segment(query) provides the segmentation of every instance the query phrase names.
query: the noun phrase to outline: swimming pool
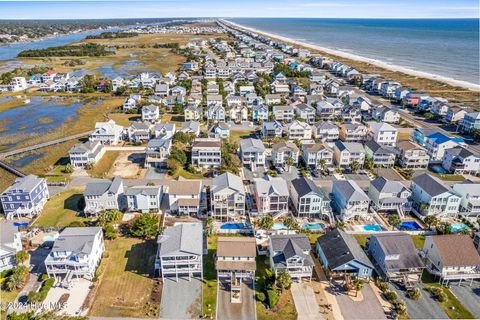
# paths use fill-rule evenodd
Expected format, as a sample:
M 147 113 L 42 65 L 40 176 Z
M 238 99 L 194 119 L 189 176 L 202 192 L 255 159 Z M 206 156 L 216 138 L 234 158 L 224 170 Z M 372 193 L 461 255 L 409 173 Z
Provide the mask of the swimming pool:
M 16 227 L 28 227 L 29 223 L 27 222 L 24 223 L 20 222 L 13 222 L 13 225 Z
M 325 227 L 325 225 L 321 223 L 306 223 L 308 224 L 304 224 L 303 227 L 304 228 L 308 230 L 316 231 L 323 230 Z
M 399 229 L 404 230 L 410 230 L 415 231 L 420 230 L 423 228 L 415 221 L 405 221 L 401 223 Z
M 234 230 L 243 229 L 245 228 L 245 224 L 243 223 L 226 223 L 220 226 L 221 231 L 222 230 Z
M 368 231 L 370 232 L 372 231 L 377 232 L 382 231 L 382 227 L 380 225 L 376 224 L 370 224 L 366 225 L 362 225 L 358 226 L 364 231 Z
M 447 174 L 448 172 L 448 171 L 444 169 L 441 165 L 433 165 L 435 166 L 431 166 L 431 169 L 435 172 L 441 174 Z
M 280 230 L 287 229 L 287 227 L 282 223 L 274 223 L 272 229 L 275 230 Z
M 452 233 L 453 232 L 457 232 L 462 231 L 468 228 L 468 226 L 462 223 L 454 223 L 456 224 L 451 224 Z

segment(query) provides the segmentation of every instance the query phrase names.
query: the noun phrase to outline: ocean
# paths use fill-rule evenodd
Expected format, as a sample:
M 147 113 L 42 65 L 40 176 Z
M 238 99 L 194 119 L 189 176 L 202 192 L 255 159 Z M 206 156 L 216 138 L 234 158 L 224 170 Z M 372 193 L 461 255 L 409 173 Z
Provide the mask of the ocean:
M 304 18 L 233 18 L 228 20 L 241 25 L 274 34 L 290 38 L 294 40 L 348 53 L 415 70 L 476 84 L 480 84 L 479 25 L 479 19 L 338 19 Z

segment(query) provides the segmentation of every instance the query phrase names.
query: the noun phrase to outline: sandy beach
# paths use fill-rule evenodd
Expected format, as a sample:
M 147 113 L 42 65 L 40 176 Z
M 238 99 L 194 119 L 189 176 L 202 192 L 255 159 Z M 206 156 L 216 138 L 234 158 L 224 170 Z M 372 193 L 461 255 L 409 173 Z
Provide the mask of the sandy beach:
M 460 80 L 411 69 L 409 68 L 390 64 L 374 59 L 364 57 L 353 54 L 327 48 L 317 45 L 307 43 L 289 38 L 279 35 L 266 32 L 252 28 L 237 24 L 227 20 L 221 20 L 225 23 L 248 31 L 256 33 L 300 46 L 311 49 L 323 52 L 333 56 L 336 56 L 348 59 L 366 63 L 385 69 L 396 72 L 398 72 L 417 77 L 441 82 L 449 85 L 463 88 L 476 91 L 480 91 L 480 84 L 476 84 Z

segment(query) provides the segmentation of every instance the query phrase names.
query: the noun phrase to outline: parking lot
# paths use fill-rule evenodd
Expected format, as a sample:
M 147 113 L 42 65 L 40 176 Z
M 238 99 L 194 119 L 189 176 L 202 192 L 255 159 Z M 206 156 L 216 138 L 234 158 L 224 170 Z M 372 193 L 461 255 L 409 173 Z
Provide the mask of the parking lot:
M 198 278 L 192 278 L 189 282 L 188 278 L 179 278 L 177 283 L 174 278 L 165 278 L 164 280 L 163 287 L 160 310 L 160 317 L 167 319 L 183 319 L 200 318 L 202 311 L 202 280 Z
M 246 283 L 242 283 L 242 299 L 241 303 L 230 303 L 230 296 L 229 283 L 223 280 L 218 283 L 218 291 L 217 314 L 217 319 L 234 320 L 250 320 L 256 319 L 255 298 L 255 292 L 253 287 L 253 283 L 248 284 Z

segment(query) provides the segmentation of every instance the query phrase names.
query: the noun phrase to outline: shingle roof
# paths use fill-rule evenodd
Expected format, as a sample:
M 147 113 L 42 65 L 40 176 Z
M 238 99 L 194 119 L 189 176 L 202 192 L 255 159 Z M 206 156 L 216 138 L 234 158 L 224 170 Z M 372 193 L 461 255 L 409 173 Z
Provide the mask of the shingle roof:
M 217 240 L 217 256 L 240 257 L 256 257 L 256 243 L 255 238 L 250 237 L 219 237 Z
M 365 253 L 351 233 L 350 235 L 338 229 L 334 229 L 332 230 L 327 230 L 326 234 L 318 238 L 317 241 L 325 255 L 327 259 L 329 267 L 332 270 L 345 264 L 353 260 L 355 260 L 373 269 L 373 265 L 366 255 Z
M 278 177 L 272 177 L 268 176 L 263 178 L 255 178 L 254 180 L 257 193 L 262 196 L 276 195 L 283 196 L 288 196 L 289 194 L 287 185 L 286 181 L 282 178 Z
M 87 184 L 86 189 L 84 193 L 85 196 L 99 196 L 104 194 L 107 192 L 116 193 L 118 192 L 120 187 L 123 183 L 122 179 L 120 177 L 116 177 L 112 179 L 114 180 L 103 180 L 92 182 Z
M 431 196 L 435 196 L 443 193 L 451 191 L 448 187 L 437 178 L 432 176 L 432 175 L 425 173 L 422 174 L 417 176 L 411 180 Z
M 357 185 L 355 181 L 351 180 L 336 180 L 334 181 L 333 182 L 333 186 L 343 194 L 347 201 L 370 201 L 370 199 L 361 188 Z
M 309 254 L 305 254 L 304 251 L 310 251 L 311 247 L 310 243 L 308 239 L 305 235 L 301 234 L 293 234 L 289 235 L 272 235 L 270 236 L 272 247 L 272 251 L 277 252 L 281 252 L 283 253 L 274 257 L 274 264 L 279 265 L 285 264 L 285 261 L 290 258 L 296 256 L 298 256 L 305 259 L 304 265 L 313 266 L 313 260 Z
M 259 139 L 247 138 L 249 139 L 244 139 L 240 140 L 240 147 L 243 152 L 264 152 L 265 148 L 263 142 Z
M 300 177 L 291 181 L 291 183 L 293 187 L 296 191 L 299 197 L 301 197 L 311 192 L 315 193 L 321 196 L 323 194 L 320 190 L 313 182 L 313 181 L 304 177 Z
M 176 225 L 166 228 L 163 234 L 159 236 L 157 241 L 159 246 L 159 256 L 172 255 L 192 254 L 199 255 L 203 255 L 203 228 L 201 223 L 177 223 Z
M 240 177 L 228 172 L 226 172 L 214 178 L 213 179 L 211 189 L 212 192 L 217 192 L 226 188 L 230 188 L 236 191 L 241 194 L 245 194 L 245 191 L 242 180 Z
M 480 256 L 472 241 L 471 237 L 468 235 L 462 235 L 455 234 L 451 235 L 441 235 L 431 236 L 432 239 L 436 246 L 444 266 L 471 266 L 473 265 L 480 266 Z
M 98 227 L 68 227 L 63 230 L 55 241 L 52 248 L 52 252 L 61 251 L 71 252 L 74 254 L 89 254 L 92 250 L 92 246 L 96 235 L 102 232 L 102 228 Z
M 35 189 L 35 188 L 38 184 L 42 182 L 43 179 L 38 177 L 34 175 L 26 175 L 28 176 L 16 178 L 15 182 L 3 192 L 5 193 L 11 190 L 21 190 L 24 192 L 30 192 Z
M 380 192 L 385 193 L 395 193 L 397 194 L 403 190 L 406 189 L 404 185 L 400 182 L 399 181 L 387 180 L 387 179 L 383 177 L 379 177 L 372 181 L 371 180 L 371 185 L 377 190 Z
M 396 269 L 423 268 L 424 265 L 415 247 L 412 239 L 409 234 L 402 232 L 397 233 L 379 234 L 375 234 L 371 236 L 377 239 L 385 255 L 399 255 L 399 259 L 395 260 L 384 260 L 386 267 L 391 270 Z
M 174 180 L 169 182 L 169 187 L 168 191 L 169 195 L 172 194 L 180 195 L 187 194 L 199 194 L 201 190 L 202 186 L 202 182 L 197 180 L 181 181 L 174 181 Z
M 297 151 L 299 150 L 297 146 L 293 142 L 289 141 L 282 141 L 277 143 L 272 146 L 272 149 L 278 152 L 293 151 Z

